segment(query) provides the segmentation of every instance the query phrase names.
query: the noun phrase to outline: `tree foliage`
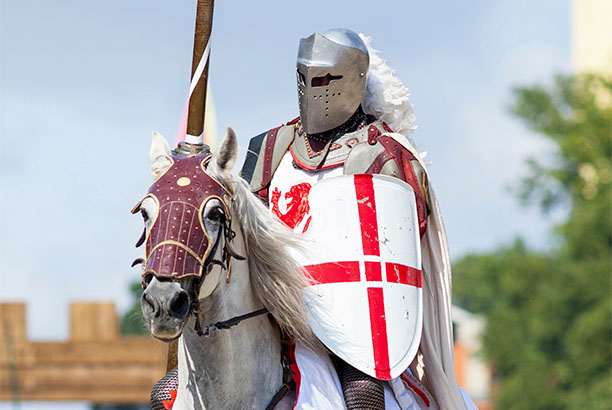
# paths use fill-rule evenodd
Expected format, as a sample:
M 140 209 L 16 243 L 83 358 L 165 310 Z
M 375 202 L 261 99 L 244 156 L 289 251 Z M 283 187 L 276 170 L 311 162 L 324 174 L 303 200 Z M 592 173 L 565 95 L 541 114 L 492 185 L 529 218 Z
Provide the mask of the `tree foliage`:
M 499 409 L 610 409 L 612 393 L 611 365 L 612 305 L 611 279 L 612 273 L 612 78 L 591 73 L 572 77 L 558 76 L 551 87 L 536 86 L 516 89 L 512 112 L 530 128 L 555 143 L 557 149 L 553 163 L 534 159 L 528 161 L 528 176 L 523 180 L 520 195 L 527 203 L 538 203 L 545 213 L 554 206 L 563 205 L 569 210 L 567 219 L 556 228 L 558 247 L 548 252 L 538 252 L 528 249 L 521 240 L 488 254 L 466 256 L 454 265 L 455 285 L 455 302 L 467 309 L 485 315 L 487 324 L 483 337 L 483 354 L 494 366 L 499 384 L 495 400 Z
M 122 335 L 148 335 L 149 332 L 146 326 L 144 318 L 142 314 L 140 303 L 140 298 L 142 294 L 142 290 L 140 281 L 135 281 L 130 286 L 130 291 L 133 300 L 130 308 L 121 318 L 120 330 Z

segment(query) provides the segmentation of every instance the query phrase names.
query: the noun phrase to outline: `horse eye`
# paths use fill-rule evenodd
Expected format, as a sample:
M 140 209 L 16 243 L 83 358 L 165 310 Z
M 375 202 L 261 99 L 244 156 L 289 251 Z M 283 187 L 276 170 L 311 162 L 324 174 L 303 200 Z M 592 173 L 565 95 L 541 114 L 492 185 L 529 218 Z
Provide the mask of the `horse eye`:
M 207 216 L 208 219 L 219 222 L 224 220 L 225 216 L 225 215 L 222 208 L 218 207 L 213 209 L 212 209 Z

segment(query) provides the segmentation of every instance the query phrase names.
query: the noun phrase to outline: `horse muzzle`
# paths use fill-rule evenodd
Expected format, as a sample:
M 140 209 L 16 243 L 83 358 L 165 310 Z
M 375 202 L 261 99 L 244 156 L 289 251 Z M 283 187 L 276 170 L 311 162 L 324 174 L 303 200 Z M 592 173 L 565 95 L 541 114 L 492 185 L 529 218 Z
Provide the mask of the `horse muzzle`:
M 189 294 L 184 290 L 178 282 L 170 281 L 161 281 L 154 277 L 144 291 L 141 298 L 141 306 L 144 318 L 153 336 L 163 341 L 169 342 L 179 337 L 181 333 L 189 315 L 191 303 Z

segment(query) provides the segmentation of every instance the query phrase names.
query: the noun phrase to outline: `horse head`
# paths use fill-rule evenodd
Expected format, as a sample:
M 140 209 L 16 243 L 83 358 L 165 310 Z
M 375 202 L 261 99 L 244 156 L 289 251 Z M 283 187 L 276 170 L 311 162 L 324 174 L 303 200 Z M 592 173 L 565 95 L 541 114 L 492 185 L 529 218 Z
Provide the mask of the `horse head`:
M 154 133 L 150 154 L 151 172 L 156 179 L 146 195 L 134 208 L 132 212 L 142 214 L 145 226 L 143 234 L 137 245 L 145 244 L 145 259 L 137 260 L 143 264 L 141 306 L 145 320 L 153 336 L 161 340 L 170 341 L 180 337 L 191 314 L 195 317 L 194 331 L 201 335 L 207 333 L 208 325 L 202 330 L 200 320 L 218 320 L 213 313 L 226 314 L 233 319 L 256 312 L 272 314 L 276 324 L 286 333 L 310 345 L 317 343 L 307 323 L 303 292 L 308 280 L 298 267 L 289 249 L 300 249 L 300 238 L 278 221 L 250 190 L 244 180 L 231 172 L 237 153 L 237 140 L 234 132 L 229 128 L 215 155 L 191 153 L 185 156 L 174 155 L 161 135 Z M 252 310 L 241 312 L 232 312 L 242 307 Z M 222 312 L 224 304 L 231 307 Z
M 231 255 L 240 258 L 231 248 L 233 236 L 229 206 L 232 194 L 231 189 L 218 181 L 209 173 L 210 169 L 225 172 L 231 168 L 235 159 L 236 139 L 234 132 L 230 128 L 217 156 L 206 153 L 180 157 L 172 154 L 168 145 L 161 135 L 155 132 L 151 149 L 151 171 L 156 179 L 146 195 L 133 209 L 133 213 L 140 212 L 144 219 L 145 229 L 138 245 L 145 244 L 145 259 L 141 261 L 143 265 L 142 281 L 144 290 L 141 300 L 143 314 L 152 334 L 158 339 L 170 341 L 180 336 L 190 312 L 197 308 L 197 302 L 204 292 L 210 293 L 218 283 L 221 268 L 227 269 Z

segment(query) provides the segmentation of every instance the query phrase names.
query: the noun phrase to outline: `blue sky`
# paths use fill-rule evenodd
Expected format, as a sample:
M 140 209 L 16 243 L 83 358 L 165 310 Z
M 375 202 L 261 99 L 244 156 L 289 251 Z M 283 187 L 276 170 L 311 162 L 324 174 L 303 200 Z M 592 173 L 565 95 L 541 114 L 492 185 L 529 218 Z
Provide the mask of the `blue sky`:
M 128 283 L 138 279 L 138 270 L 129 268 L 130 262 L 142 253 L 133 247 L 142 229 L 140 218 L 128 212 L 149 186 L 148 155 L 151 131 L 157 130 L 173 142 L 187 91 L 191 64 L 195 1 L 110 0 L 105 2 L 0 0 L 0 301 L 28 301 L 29 337 L 38 340 L 67 338 L 68 301 L 111 300 L 122 310 L 129 305 Z M 525 157 L 550 155 L 552 148 L 508 115 L 512 86 L 549 82 L 554 74 L 570 72 L 570 1 L 546 0 L 537 2 L 518 0 L 455 2 L 380 1 L 238 2 L 217 0 L 215 7 L 210 76 L 221 131 L 230 124 L 239 135 L 241 162 L 250 137 L 296 117 L 295 57 L 299 38 L 335 27 L 348 27 L 373 37 L 373 44 L 409 87 L 419 128 L 412 137 L 432 162 L 431 174 L 449 234 L 452 255 L 456 258 L 469 252 L 490 250 L 521 236 L 538 248 L 549 247 L 547 235 L 551 223 L 535 210 L 521 207 L 509 191 L 525 171 Z

